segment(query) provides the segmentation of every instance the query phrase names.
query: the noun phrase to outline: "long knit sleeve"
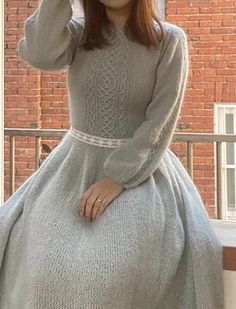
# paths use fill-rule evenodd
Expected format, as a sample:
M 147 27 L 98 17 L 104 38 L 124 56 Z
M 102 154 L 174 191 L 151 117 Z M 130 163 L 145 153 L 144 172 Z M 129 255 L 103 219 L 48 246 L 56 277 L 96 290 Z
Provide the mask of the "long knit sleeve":
M 33 67 L 43 70 L 55 70 L 65 68 L 63 67 L 72 63 L 73 58 L 83 27 L 83 20 L 80 18 L 72 16 L 73 11 L 69 0 L 42 0 L 39 6 L 24 22 L 24 30 L 25 34 L 18 43 L 17 49 L 19 57 Z
M 170 27 L 166 33 L 166 39 L 163 44 L 161 51 L 156 73 L 156 82 L 152 98 L 146 109 L 145 119 L 139 127 L 135 131 L 132 138 L 118 148 L 113 150 L 106 159 L 103 165 L 105 175 L 112 178 L 126 189 L 134 187 L 138 185 L 148 178 L 157 168 L 165 152 L 170 144 L 175 127 L 179 116 L 187 82 L 189 68 L 188 47 L 187 37 L 183 29 L 175 25 Z

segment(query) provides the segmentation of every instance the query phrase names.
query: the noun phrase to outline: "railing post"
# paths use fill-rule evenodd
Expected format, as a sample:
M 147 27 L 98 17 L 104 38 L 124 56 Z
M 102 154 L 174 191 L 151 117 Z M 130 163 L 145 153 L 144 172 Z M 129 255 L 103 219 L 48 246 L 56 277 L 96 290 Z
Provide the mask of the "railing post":
M 222 149 L 221 145 L 222 146 L 221 142 L 216 142 L 216 198 L 216 203 L 217 219 L 223 219 L 222 206 Z
M 10 180 L 9 178 L 10 187 L 9 192 L 11 196 L 15 190 L 15 136 L 10 136 L 10 163 L 9 167 L 10 171 Z
M 193 146 L 192 141 L 187 141 L 187 164 L 188 172 L 191 178 L 193 179 Z
M 39 163 L 40 153 L 40 144 L 41 138 L 40 136 L 36 136 L 35 139 L 35 165 L 36 171 L 39 167 Z

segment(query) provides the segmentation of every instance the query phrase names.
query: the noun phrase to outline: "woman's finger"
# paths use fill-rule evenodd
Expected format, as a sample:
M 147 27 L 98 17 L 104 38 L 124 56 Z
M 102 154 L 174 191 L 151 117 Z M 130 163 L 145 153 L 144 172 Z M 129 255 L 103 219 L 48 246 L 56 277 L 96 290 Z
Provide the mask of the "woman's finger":
M 92 215 L 92 213 L 93 207 L 95 202 L 98 197 L 98 196 L 99 195 L 94 193 L 90 195 L 86 201 L 85 206 L 84 214 L 87 218 L 91 219 Z
M 97 212 L 96 215 L 95 219 L 96 219 L 100 216 L 102 215 L 102 214 L 108 206 L 110 204 L 111 198 L 110 198 L 107 196 L 101 203 L 100 207 L 99 207 Z
M 105 203 L 105 197 L 107 196 L 102 197 L 98 196 L 102 201 L 98 201 L 96 198 L 96 200 L 93 207 L 92 214 L 92 220 L 95 220 L 96 216 L 97 213 L 102 204 Z
M 86 202 L 89 197 L 93 192 L 93 187 L 91 186 L 90 185 L 89 189 L 84 192 L 82 196 L 79 200 L 79 213 L 81 217 L 84 216 L 85 212 Z

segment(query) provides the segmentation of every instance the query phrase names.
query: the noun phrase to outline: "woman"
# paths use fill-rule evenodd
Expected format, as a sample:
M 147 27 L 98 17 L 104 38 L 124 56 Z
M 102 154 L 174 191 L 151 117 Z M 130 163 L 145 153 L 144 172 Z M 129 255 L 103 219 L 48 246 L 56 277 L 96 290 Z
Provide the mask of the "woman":
M 67 78 L 69 95 L 70 129 L 61 142 L 50 154 L 40 167 L 0 208 L 0 309 L 7 309 L 145 309 L 223 309 L 222 256 L 222 247 L 210 225 L 207 213 L 197 189 L 181 163 L 172 151 L 168 148 L 179 116 L 187 81 L 189 67 L 187 38 L 183 29 L 171 23 L 161 21 L 154 15 L 154 0 L 83 0 L 85 18 L 74 18 L 69 0 L 43 0 L 39 6 L 25 22 L 25 35 L 18 43 L 19 56 L 32 67 L 47 71 L 67 68 Z

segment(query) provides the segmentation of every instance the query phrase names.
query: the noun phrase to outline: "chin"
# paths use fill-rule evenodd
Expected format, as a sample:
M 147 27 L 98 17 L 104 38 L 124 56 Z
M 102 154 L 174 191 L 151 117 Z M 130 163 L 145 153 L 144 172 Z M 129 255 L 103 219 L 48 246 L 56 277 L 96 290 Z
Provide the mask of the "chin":
M 97 0 L 99 1 L 103 4 L 108 8 L 113 9 L 121 9 L 125 7 L 130 4 L 131 0 Z

